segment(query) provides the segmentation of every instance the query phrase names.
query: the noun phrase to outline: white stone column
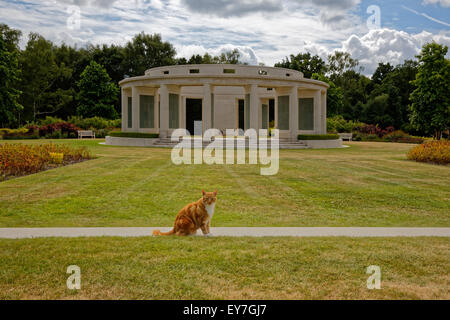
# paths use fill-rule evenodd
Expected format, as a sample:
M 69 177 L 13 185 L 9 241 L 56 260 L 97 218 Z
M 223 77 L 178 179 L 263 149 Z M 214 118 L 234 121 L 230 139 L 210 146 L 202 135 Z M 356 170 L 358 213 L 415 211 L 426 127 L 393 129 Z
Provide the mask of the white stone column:
M 322 107 L 321 102 L 321 91 L 317 89 L 314 93 L 314 133 L 317 134 L 321 134 L 322 130 L 321 128 L 322 124 L 321 117 L 321 111 Z
M 186 102 L 187 98 L 185 96 L 181 96 L 181 94 L 180 95 L 180 128 L 186 129 Z M 179 91 L 181 92 L 181 90 Z
M 278 100 L 279 94 L 278 89 L 274 89 L 275 91 L 275 95 L 274 112 L 274 123 L 275 121 L 274 125 L 277 130 L 278 128 Z
M 128 128 L 127 124 L 128 122 L 128 96 L 125 92 L 124 88 L 121 88 L 121 116 L 122 122 L 121 127 L 123 132 L 126 132 Z
M 211 108 L 212 101 L 211 100 L 211 92 L 212 94 L 211 85 L 209 84 L 204 84 L 203 87 L 203 97 L 202 116 L 203 128 L 204 132 L 209 129 L 211 128 L 211 117 L 212 113 Z
M 322 110 L 321 114 L 322 118 L 322 134 L 327 134 L 327 95 L 326 91 L 322 91 L 321 94 L 321 98 L 322 106 L 321 110 Z
M 299 108 L 298 87 L 294 85 L 291 90 L 289 101 L 290 107 L 289 115 L 290 119 L 289 121 L 290 139 L 293 141 L 297 141 L 298 137 L 298 120 L 299 114 L 298 116 Z
M 159 89 L 157 88 L 155 88 L 154 99 L 154 103 L 155 113 L 154 117 L 155 121 L 155 126 L 154 124 L 155 129 L 159 129 L 159 121 L 160 117 L 159 112 Z
M 160 107 L 161 105 L 160 112 L 160 138 L 168 138 L 169 124 L 169 92 L 166 84 L 161 84 L 160 89 Z
M 255 129 L 258 134 L 260 126 L 259 124 L 260 112 L 260 104 L 261 106 L 258 90 L 258 86 L 254 84 L 253 83 L 250 87 L 250 128 Z
M 139 132 L 139 125 L 140 121 L 139 116 L 139 96 L 137 88 L 134 85 L 132 88 L 132 128 L 133 132 Z

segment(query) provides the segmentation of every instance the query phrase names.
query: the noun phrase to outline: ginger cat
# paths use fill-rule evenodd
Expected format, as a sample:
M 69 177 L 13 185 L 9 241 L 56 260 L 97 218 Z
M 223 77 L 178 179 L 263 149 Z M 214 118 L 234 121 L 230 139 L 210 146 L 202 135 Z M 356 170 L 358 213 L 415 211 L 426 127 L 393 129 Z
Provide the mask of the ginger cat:
M 198 229 L 201 229 L 205 236 L 210 236 L 210 223 L 214 213 L 217 196 L 217 191 L 209 193 L 202 190 L 203 197 L 198 201 L 187 205 L 179 212 L 175 220 L 174 228 L 169 232 L 163 233 L 159 230 L 152 231 L 154 236 L 167 235 L 187 236 L 196 234 Z

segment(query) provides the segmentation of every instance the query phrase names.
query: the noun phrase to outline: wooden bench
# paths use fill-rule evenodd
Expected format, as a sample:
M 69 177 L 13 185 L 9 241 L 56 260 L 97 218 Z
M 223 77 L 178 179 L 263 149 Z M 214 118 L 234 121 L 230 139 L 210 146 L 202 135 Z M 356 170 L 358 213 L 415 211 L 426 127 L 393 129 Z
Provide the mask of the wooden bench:
M 78 138 L 81 139 L 85 137 L 89 137 L 95 139 L 95 132 L 92 130 L 86 130 L 84 131 L 78 131 Z
M 339 133 L 340 138 L 344 141 L 346 140 L 348 141 L 352 141 L 353 134 L 351 133 Z

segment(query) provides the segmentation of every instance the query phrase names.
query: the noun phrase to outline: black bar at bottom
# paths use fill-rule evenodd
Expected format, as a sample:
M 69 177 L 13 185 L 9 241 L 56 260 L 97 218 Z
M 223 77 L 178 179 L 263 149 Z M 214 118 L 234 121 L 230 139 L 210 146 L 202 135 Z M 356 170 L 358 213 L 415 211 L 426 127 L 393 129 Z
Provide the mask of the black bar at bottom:
M 106 315 L 127 320 L 131 319 L 138 315 L 143 319 L 153 319 L 162 317 L 164 319 L 310 319 L 320 318 L 325 316 L 334 318 L 338 316 L 344 316 L 348 318 L 371 318 L 376 315 L 383 317 L 388 313 L 390 317 L 397 314 L 403 318 L 409 315 L 416 315 L 426 310 L 434 314 L 448 310 L 448 301 L 283 301 L 278 300 L 234 301 L 180 301 L 175 301 L 0 301 L 0 307 L 1 313 L 16 316 L 28 313 L 32 310 L 33 314 L 39 314 L 49 316 L 58 316 L 59 320 L 67 316 L 73 317 L 100 316 L 104 319 Z

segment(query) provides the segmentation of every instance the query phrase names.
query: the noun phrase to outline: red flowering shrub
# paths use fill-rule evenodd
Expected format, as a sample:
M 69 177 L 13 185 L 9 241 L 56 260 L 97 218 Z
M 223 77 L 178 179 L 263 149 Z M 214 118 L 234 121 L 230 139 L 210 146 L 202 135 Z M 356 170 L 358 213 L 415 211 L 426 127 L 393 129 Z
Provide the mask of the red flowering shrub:
M 397 130 L 390 133 L 384 136 L 383 135 L 383 139 L 390 142 L 405 143 L 411 143 L 420 144 L 424 142 L 424 139 L 419 137 L 415 137 L 410 135 L 406 133 L 401 130 Z
M 62 123 L 58 123 L 50 124 L 39 127 L 39 134 L 42 138 L 43 137 L 50 135 L 58 131 L 62 134 L 66 134 L 68 137 L 71 133 L 76 135 L 78 130 L 80 130 L 81 129 L 72 124 L 67 122 L 60 122 Z
M 387 129 L 383 129 L 377 125 L 373 125 L 367 124 L 365 125 L 357 128 L 357 130 L 358 132 L 364 134 L 372 135 L 376 135 L 380 138 L 390 133 L 395 131 L 395 128 L 391 126 L 386 128 Z

